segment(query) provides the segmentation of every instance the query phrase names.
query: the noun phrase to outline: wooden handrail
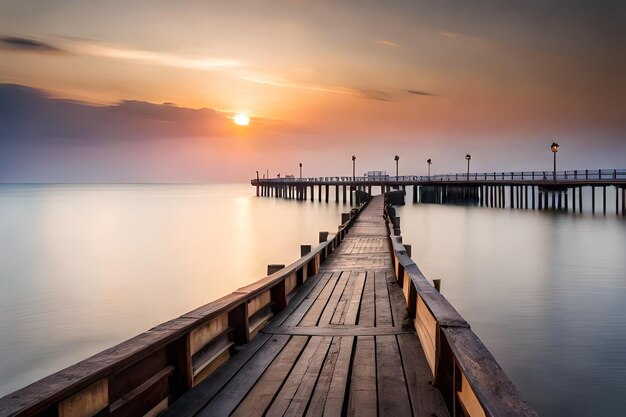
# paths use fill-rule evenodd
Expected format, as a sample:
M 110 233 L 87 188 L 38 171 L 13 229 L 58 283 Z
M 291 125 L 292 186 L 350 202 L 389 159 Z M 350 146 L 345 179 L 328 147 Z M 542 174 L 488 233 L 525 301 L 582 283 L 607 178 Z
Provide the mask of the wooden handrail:
M 392 223 L 396 223 L 385 205 L 394 267 L 398 284 L 403 288 L 409 316 L 412 320 L 433 375 L 433 382 L 439 388 L 452 417 L 459 415 L 472 416 L 517 416 L 534 417 L 538 415 L 523 399 L 519 392 L 484 344 L 472 330 L 469 325 L 444 296 L 439 293 L 428 281 L 407 253 L 402 241 L 402 236 L 395 235 Z
M 317 273 L 321 262 L 337 248 L 360 212 L 369 203 L 367 202 L 338 227 L 337 233 L 328 235 L 328 239 L 291 264 L 255 282 L 172 320 L 168 321 L 115 346 L 31 384 L 0 399 L 0 417 L 13 416 L 56 415 L 60 417 L 75 416 L 88 417 L 98 415 L 106 409 L 112 414 L 141 415 L 163 411 L 185 392 L 203 380 L 232 354 L 236 354 L 232 346 L 249 342 L 275 313 L 287 305 L 289 294 L 297 290 L 310 275 Z M 249 327 L 253 319 L 258 324 L 254 330 Z M 207 359 L 210 363 L 194 363 Z

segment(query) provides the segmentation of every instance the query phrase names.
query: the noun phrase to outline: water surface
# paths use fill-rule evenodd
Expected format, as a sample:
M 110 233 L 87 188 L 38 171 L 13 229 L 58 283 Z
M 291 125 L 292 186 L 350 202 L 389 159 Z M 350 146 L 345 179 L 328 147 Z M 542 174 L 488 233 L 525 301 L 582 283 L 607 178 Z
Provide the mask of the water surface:
M 316 244 L 320 230 L 335 231 L 340 221 L 340 213 L 345 210 L 342 204 L 290 201 L 272 198 L 255 198 L 253 186 L 238 185 L 0 185 L 0 397 L 12 391 L 127 339 L 160 323 L 176 317 L 265 276 L 267 265 L 271 263 L 289 264 L 300 257 L 300 244 Z
M 530 403 L 544 416 L 622 416 L 626 407 L 626 268 L 626 220 L 614 215 L 598 216 L 519 210 L 421 204 L 409 204 L 398 209 L 405 244 L 412 244 L 412 257 L 428 279 L 442 278 L 442 292 L 471 325 Z

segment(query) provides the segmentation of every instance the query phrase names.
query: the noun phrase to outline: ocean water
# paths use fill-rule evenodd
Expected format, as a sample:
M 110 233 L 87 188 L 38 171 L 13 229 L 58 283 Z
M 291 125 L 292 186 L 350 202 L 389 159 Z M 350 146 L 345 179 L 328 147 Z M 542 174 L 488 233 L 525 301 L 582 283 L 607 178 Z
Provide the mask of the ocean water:
M 304 202 L 254 197 L 254 187 L 244 185 L 0 185 L 0 396 L 36 380 L 265 276 L 267 263 L 289 263 L 299 257 L 299 244 L 316 244 L 319 230 L 335 231 L 346 205 L 332 203 Z M 471 325 L 527 399 L 544 416 L 621 416 L 626 408 L 626 236 L 626 220 L 613 214 L 598 216 L 519 210 L 421 204 L 413 205 L 409 191 L 407 205 L 398 209 L 405 243 L 413 244 L 413 258 L 428 278 L 441 278 L 443 293 Z
M 413 204 L 409 194 L 406 205 L 398 209 L 404 242 L 412 245 L 412 257 L 428 279 L 442 278 L 441 292 L 464 317 L 534 408 L 543 416 L 623 416 L 626 408 L 626 218 L 615 216 L 614 205 L 606 216 L 589 214 L 590 202 L 585 202 L 586 214 L 579 214 L 427 204 Z
M 350 209 L 342 204 L 292 201 L 272 198 L 256 198 L 253 186 L 243 185 L 0 185 L 0 396 L 4 395 L 127 339 L 165 321 L 176 317 L 265 276 L 269 263 L 289 264 L 300 257 L 300 244 L 317 244 L 319 231 L 335 231 L 340 222 L 340 213 Z

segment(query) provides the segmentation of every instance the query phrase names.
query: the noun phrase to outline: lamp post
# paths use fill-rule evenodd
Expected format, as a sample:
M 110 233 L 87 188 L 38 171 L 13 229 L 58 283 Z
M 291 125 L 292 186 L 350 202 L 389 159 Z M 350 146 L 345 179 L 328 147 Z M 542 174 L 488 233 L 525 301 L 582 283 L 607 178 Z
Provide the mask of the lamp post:
M 355 181 L 355 166 L 356 156 L 354 155 L 352 155 L 353 172 L 353 181 Z
M 470 164 L 471 156 L 470 154 L 466 154 L 465 158 L 467 161 L 467 180 L 469 181 L 470 168 Z
M 300 175 L 300 180 L 302 180 L 302 163 L 299 163 Z
M 430 181 L 431 171 L 431 167 L 432 161 L 430 158 L 427 160 L 428 168 L 428 175 Z
M 257 170 L 256 173 L 256 177 L 258 183 L 259 180 L 259 171 Z
M 556 183 L 556 172 L 557 168 L 556 167 L 556 159 L 559 146 L 558 143 L 553 142 L 551 145 L 551 150 L 553 153 L 553 179 Z
M 395 155 L 394 159 L 396 163 L 396 181 L 399 181 L 399 167 L 398 169 L 399 159 L 400 159 L 398 155 Z

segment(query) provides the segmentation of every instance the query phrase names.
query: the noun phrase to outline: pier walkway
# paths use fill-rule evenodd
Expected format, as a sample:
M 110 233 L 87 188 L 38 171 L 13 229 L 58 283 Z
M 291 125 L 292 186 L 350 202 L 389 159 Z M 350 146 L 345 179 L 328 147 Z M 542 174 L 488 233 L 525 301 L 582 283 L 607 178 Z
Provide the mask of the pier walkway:
M 402 290 L 396 282 L 389 239 L 389 230 L 384 219 L 384 197 L 378 196 L 373 198 L 355 221 L 341 244 L 321 265 L 319 272 L 308 279 L 281 312 L 233 358 L 184 395 L 166 411 L 165 416 L 322 416 L 447 416 L 448 412 L 439 392 L 431 383 L 433 377 L 416 333 L 408 323 L 405 299 Z

